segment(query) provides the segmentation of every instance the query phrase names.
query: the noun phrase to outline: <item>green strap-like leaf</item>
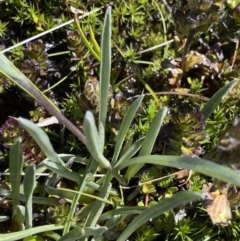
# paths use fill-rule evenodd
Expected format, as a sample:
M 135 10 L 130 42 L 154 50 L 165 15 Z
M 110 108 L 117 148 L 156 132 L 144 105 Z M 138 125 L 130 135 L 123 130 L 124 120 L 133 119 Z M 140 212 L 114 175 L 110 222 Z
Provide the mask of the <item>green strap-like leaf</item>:
M 98 133 L 93 114 L 89 111 L 87 111 L 85 115 L 83 126 L 84 126 L 84 132 L 86 136 L 86 145 L 89 151 L 95 160 L 96 161 L 103 167 L 107 169 L 122 185 L 125 185 L 125 181 L 112 167 L 110 163 L 104 156 L 101 149 L 102 149 L 101 142 L 99 141 L 99 137 Z
M 25 206 L 26 207 L 25 214 L 25 219 L 26 229 L 32 228 L 33 212 L 33 203 L 32 201 L 33 193 L 35 186 L 36 183 L 35 178 L 35 166 L 28 166 L 26 170 L 23 183 L 24 187 Z
M 19 197 L 21 180 L 22 176 L 21 177 L 23 165 L 24 160 L 23 159 L 22 143 L 21 139 L 17 139 L 13 145 L 11 146 L 9 156 L 9 162 L 10 176 L 10 180 L 12 189 L 13 211 L 13 217 L 16 213 L 17 204 L 18 206 L 19 204 Z
M 84 126 L 84 132 L 86 136 L 86 145 L 89 151 L 96 161 L 102 166 L 107 169 L 111 169 L 111 165 L 109 161 L 104 157 L 102 153 L 101 146 L 99 139 L 99 136 L 95 122 L 94 116 L 93 116 L 92 112 L 88 111 L 87 111 L 85 115 L 83 126 Z
M 145 210 L 132 221 L 130 225 L 126 228 L 117 240 L 118 241 L 126 241 L 131 234 L 135 231 L 142 225 L 150 220 L 155 218 L 159 216 L 165 212 L 182 204 L 183 204 L 200 199 L 201 195 L 195 192 L 181 192 L 176 194 L 170 198 L 167 198 L 158 202 L 157 204 L 150 207 Z
M 118 158 L 124 141 L 127 133 L 133 120 L 140 105 L 144 97 L 145 96 L 141 95 L 133 102 L 125 115 L 121 124 L 117 138 L 112 162 L 113 166 L 116 164 Z
M 32 137 L 36 142 L 41 149 L 48 158 L 48 159 L 52 161 L 60 164 L 64 166 L 65 166 L 65 164 L 58 156 L 55 152 L 49 139 L 46 133 L 39 127 L 30 121 L 26 119 L 20 117 L 18 120 L 19 122 L 23 127 Z
M 167 109 L 168 110 L 165 106 L 164 108 L 157 112 L 152 121 L 149 129 L 146 134 L 146 136 L 143 142 L 142 147 L 140 151 L 139 156 L 150 155 L 155 142 L 164 119 L 167 113 Z M 139 171 L 144 164 L 136 164 L 138 165 L 133 165 L 129 167 L 126 173 L 125 178 L 128 181 Z
M 0 235 L 1 239 L 0 240 L 3 241 L 13 241 L 20 240 L 24 238 L 29 237 L 29 236 L 44 232 L 56 230 L 59 230 L 63 228 L 64 227 L 60 225 L 56 225 L 50 224 L 52 225 L 47 225 L 36 227 L 22 231 L 9 233 Z
M 100 99 L 99 108 L 99 120 L 103 125 L 105 127 L 106 118 L 107 114 L 109 90 L 110 81 L 111 69 L 111 7 L 108 7 L 105 15 L 101 41 L 101 53 L 100 74 L 100 86 L 99 101 Z
M 104 227 L 93 227 L 89 228 L 89 227 L 84 228 L 78 227 L 76 228 L 75 228 L 58 240 L 59 241 L 72 241 L 79 240 L 80 238 L 92 236 L 101 236 L 104 231 L 106 231 L 106 228 Z
M 239 187 L 240 187 L 240 180 L 239 176 L 236 172 L 229 168 L 204 159 L 188 157 L 173 156 L 163 155 L 149 155 L 145 156 L 141 156 L 128 160 L 127 160 L 117 168 L 122 169 L 126 167 L 131 165 L 148 163 L 157 165 L 164 166 L 193 170 L 197 172 L 223 181 L 229 183 L 231 183 Z
M 208 119 L 217 107 L 221 102 L 225 95 L 235 86 L 238 81 L 238 79 L 231 81 L 230 83 L 223 87 L 214 94 L 213 96 L 204 107 L 201 111 L 201 112 L 204 116 L 204 120 Z

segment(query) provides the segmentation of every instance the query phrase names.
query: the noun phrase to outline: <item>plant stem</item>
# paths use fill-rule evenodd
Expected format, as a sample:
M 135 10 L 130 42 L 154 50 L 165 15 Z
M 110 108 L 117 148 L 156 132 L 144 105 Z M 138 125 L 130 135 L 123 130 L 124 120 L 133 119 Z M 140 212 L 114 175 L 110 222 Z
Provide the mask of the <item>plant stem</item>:
M 190 30 L 189 34 L 188 34 L 186 42 L 183 50 L 182 57 L 182 62 L 181 67 L 183 71 L 184 74 L 185 69 L 186 59 L 186 55 L 188 54 L 190 49 L 191 43 L 195 34 L 195 31 L 194 30 Z
M 194 30 L 190 30 L 188 35 L 187 38 L 183 51 L 182 56 L 182 60 L 181 64 L 182 74 L 179 75 L 176 83 L 176 87 L 179 88 L 181 84 L 181 80 L 183 75 L 185 71 L 186 60 L 186 56 L 188 53 L 190 49 L 191 43 L 196 32 Z

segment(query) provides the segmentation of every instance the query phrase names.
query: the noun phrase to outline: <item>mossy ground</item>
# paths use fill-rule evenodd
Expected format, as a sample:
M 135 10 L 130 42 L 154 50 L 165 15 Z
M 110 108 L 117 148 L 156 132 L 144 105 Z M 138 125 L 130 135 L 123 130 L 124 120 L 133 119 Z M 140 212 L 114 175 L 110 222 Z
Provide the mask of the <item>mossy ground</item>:
M 176 29 L 176 22 L 171 13 L 171 8 L 175 6 L 187 16 L 190 1 L 160 1 L 133 0 L 125 1 L 115 0 L 112 9 L 112 52 L 111 85 L 109 89 L 109 105 L 106 141 L 104 153 L 107 158 L 112 156 L 119 127 L 128 108 L 139 94 L 146 94 L 143 103 L 127 135 L 126 146 L 145 134 L 157 110 L 165 106 L 169 107 L 169 113 L 161 130 L 153 151 L 154 154 L 195 156 L 202 157 L 210 152 L 217 144 L 221 135 L 240 112 L 240 84 L 238 83 L 223 100 L 206 123 L 200 111 L 209 99 L 222 87 L 234 79 L 240 79 L 239 66 L 240 62 L 238 45 L 239 37 L 239 1 L 228 1 L 224 3 L 225 8 L 209 29 L 198 29 L 191 40 L 190 50 L 183 65 L 183 54 L 189 29 Z M 83 42 L 75 23 L 73 23 L 5 53 L 7 57 L 42 91 L 46 91 L 47 96 L 58 106 L 65 115 L 81 129 L 85 110 L 91 110 L 97 118 L 98 108 L 98 97 L 99 62 Z M 80 10 L 78 14 L 103 8 L 80 20 L 80 27 L 91 45 L 96 46 L 94 40 L 100 45 L 106 1 L 11 1 L 0 1 L 0 43 L 4 49 L 74 17 L 71 9 Z M 232 224 L 227 227 L 217 227 L 212 224 L 201 203 L 194 203 L 165 214 L 145 226 L 134 236 L 134 240 L 205 240 L 210 237 L 214 240 L 239 240 L 239 214 L 237 209 Z M 36 123 L 49 117 L 48 113 L 28 96 L 11 83 L 6 77 L 1 76 L 0 104 L 1 108 L 0 122 L 1 126 L 1 159 L 0 172 L 5 172 L 8 168 L 8 149 L 20 134 L 23 138 L 25 165 L 42 163 L 44 155 L 35 144 L 12 117 L 22 116 Z M 185 175 L 168 178 L 153 185 L 145 186 L 131 205 L 144 203 L 151 206 L 153 202 L 172 195 L 181 190 L 201 191 L 204 184 L 212 180 L 196 173 L 183 185 L 189 173 Z M 50 137 L 56 151 L 68 153 L 79 154 L 84 158 L 89 157 L 87 150 L 74 136 L 67 131 L 62 134 L 62 126 L 50 125 L 44 129 Z M 34 212 L 39 218 L 35 225 L 50 222 L 64 222 L 69 204 L 59 202 L 48 208 L 35 207 Z M 175 173 L 179 170 L 168 168 L 164 170 L 146 166 L 141 179 L 148 180 Z M 12 216 L 9 201 L 0 203 L 0 214 Z M 182 212 L 186 212 L 187 216 L 175 224 L 174 218 Z M 81 170 L 81 164 L 73 164 L 73 170 Z M 124 220 L 123 227 L 118 227 L 120 232 L 131 220 Z M 74 188 L 74 183 L 61 184 Z M 1 232 L 10 229 L 4 224 Z M 8 184 L 8 178 L 3 179 L 3 185 Z M 212 1 L 219 6 L 222 1 Z M 45 181 L 41 178 L 38 185 Z M 159 43 L 163 45 L 154 49 Z M 186 28 L 192 26 L 185 24 Z M 126 192 L 126 197 L 130 194 Z

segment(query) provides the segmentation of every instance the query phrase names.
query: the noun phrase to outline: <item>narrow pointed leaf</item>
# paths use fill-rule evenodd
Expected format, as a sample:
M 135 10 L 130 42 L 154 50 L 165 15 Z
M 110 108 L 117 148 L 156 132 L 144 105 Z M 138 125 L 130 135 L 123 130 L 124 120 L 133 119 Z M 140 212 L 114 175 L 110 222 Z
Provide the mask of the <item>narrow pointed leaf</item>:
M 32 203 L 33 192 L 36 184 L 35 177 L 35 166 L 28 166 L 26 170 L 23 183 L 24 187 L 25 206 L 26 207 L 25 216 L 26 229 L 32 228 L 32 222 L 33 218 L 32 214 L 33 208 L 33 201 Z
M 9 158 L 10 179 L 12 190 L 13 210 L 13 217 L 16 213 L 17 204 L 18 206 L 19 204 L 19 197 L 21 180 L 22 176 L 21 177 L 23 166 L 23 162 L 24 162 L 23 158 L 22 143 L 21 139 L 17 139 L 10 149 Z
M 198 158 L 186 157 L 162 155 L 150 155 L 146 156 L 141 156 L 128 160 L 127 160 L 118 167 L 120 169 L 124 168 L 131 165 L 148 163 L 157 165 L 164 166 L 193 170 L 197 172 L 226 182 L 231 183 L 239 187 L 240 187 L 240 181 L 239 174 L 238 174 L 230 168 L 220 165 L 208 160 Z
M 140 105 L 144 97 L 144 95 L 141 95 L 135 100 L 129 108 L 121 124 L 117 138 L 112 163 L 114 165 L 116 163 L 118 158 L 124 141 L 127 133 L 133 120 Z
M 92 236 L 101 236 L 104 231 L 106 231 L 106 228 L 104 227 L 93 227 L 89 228 L 89 227 L 84 228 L 78 227 L 76 228 L 75 228 L 58 240 L 59 241 L 70 241 L 79 240 L 80 238 Z
M 230 83 L 223 87 L 214 94 L 213 96 L 204 107 L 201 111 L 201 112 L 204 116 L 204 120 L 208 119 L 217 107 L 221 102 L 225 95 L 235 86 L 238 81 L 238 79 L 231 81 Z
M 182 204 L 183 204 L 200 199 L 201 195 L 195 192 L 189 192 L 185 191 L 187 192 L 180 192 L 176 194 L 170 198 L 167 198 L 158 202 L 157 204 L 150 207 L 145 210 L 133 220 L 123 232 L 117 240 L 118 241 L 126 241 L 131 234 L 135 231 L 142 225 L 146 223 L 150 220 L 155 218 L 158 217 L 165 212 Z
M 152 121 L 149 129 L 146 134 L 146 136 L 143 142 L 142 147 L 140 151 L 139 156 L 150 155 L 157 137 L 160 129 L 162 125 L 164 119 L 167 113 L 168 110 L 165 106 L 164 108 L 157 112 Z M 126 173 L 125 178 L 128 181 L 139 171 L 144 164 L 138 164 L 129 167 Z
M 100 74 L 100 93 L 99 98 L 100 102 L 99 109 L 99 120 L 103 125 L 105 127 L 106 118 L 107 114 L 109 90 L 110 81 L 111 65 L 111 7 L 108 7 L 105 15 L 103 28 L 101 42 L 101 53 Z
M 84 122 L 84 132 L 86 136 L 86 145 L 88 149 L 88 150 L 94 158 L 99 164 L 105 168 L 110 169 L 111 169 L 111 165 L 110 163 L 102 154 L 101 142 L 99 141 L 99 137 L 93 114 L 89 111 L 87 111 L 85 115 Z
M 65 164 L 58 156 L 55 152 L 49 139 L 46 133 L 39 127 L 30 121 L 21 117 L 17 119 L 24 128 L 32 137 L 33 138 L 44 153 L 49 159 L 50 160 L 56 162 L 65 166 Z
M 49 224 L 51 225 L 45 225 L 37 227 L 36 227 L 22 231 L 9 233 L 5 234 L 1 234 L 1 241 L 11 241 L 20 240 L 26 237 L 40 233 L 55 230 L 59 230 L 63 228 L 63 226 L 59 225 Z
M 132 144 L 127 150 L 121 157 L 118 161 L 116 165 L 115 166 L 116 169 L 118 169 L 117 167 L 123 162 L 126 160 L 128 160 L 132 157 L 138 152 L 141 147 L 145 137 L 141 138 Z

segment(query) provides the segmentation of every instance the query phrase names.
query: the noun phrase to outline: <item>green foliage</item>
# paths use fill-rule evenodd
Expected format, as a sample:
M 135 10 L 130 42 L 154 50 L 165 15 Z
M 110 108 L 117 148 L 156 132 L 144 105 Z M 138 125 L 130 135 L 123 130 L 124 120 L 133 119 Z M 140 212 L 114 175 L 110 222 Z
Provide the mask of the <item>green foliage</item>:
M 73 94 L 67 94 L 67 97 L 63 103 L 63 112 L 67 115 L 71 116 L 73 119 L 74 120 L 78 120 L 83 117 L 83 113 L 81 113 L 81 111 L 79 107 L 79 100 L 77 96 Z
M 18 47 L 13 49 L 12 54 L 10 58 L 10 59 L 16 66 L 20 66 L 20 62 L 21 64 L 24 57 L 23 49 L 24 49 L 22 45 Z M 18 43 L 19 41 L 20 40 L 14 41 L 14 40 L 12 41 L 14 45 Z
M 156 239 L 159 235 L 157 231 L 156 231 L 154 227 L 146 226 L 148 225 L 143 225 L 142 227 L 138 229 L 134 238 L 133 239 L 133 240 L 138 241 L 151 241 Z
M 162 132 L 162 140 L 166 142 L 166 146 L 164 149 L 164 154 L 172 154 L 188 156 L 199 155 L 202 151 L 200 146 L 202 141 L 206 138 L 207 134 L 204 129 L 205 125 L 203 119 L 203 115 L 198 111 L 196 107 L 192 106 L 192 104 L 188 102 L 183 103 L 179 102 L 181 103 L 171 112 L 171 119 L 169 123 L 165 127 Z M 194 132 L 191 131 L 194 129 Z
M 151 184 L 150 180 L 151 180 L 154 178 L 150 176 L 145 173 L 141 176 L 141 177 L 140 181 L 143 182 L 147 182 L 147 184 L 143 184 L 142 191 L 145 195 L 146 194 L 156 193 L 156 189 L 155 189 L 154 185 Z
M 196 173 L 193 173 L 191 177 L 190 183 L 190 187 L 189 189 L 193 191 L 201 191 L 203 186 L 206 182 L 206 179 L 200 175 Z
M 89 15 L 57 31 L 14 49 L 7 57 L 19 68 L 21 73 L 1 55 L 0 70 L 7 77 L 1 77 L 0 105 L 4 106 L 3 116 L 25 116 L 35 122 L 46 120 L 49 116 L 43 107 L 60 120 L 72 133 L 65 132 L 56 125 L 50 124 L 44 131 L 53 134 L 50 140 L 34 125 L 20 118 L 18 119 L 30 134 L 23 130 L 13 118 L 9 119 L 5 118 L 1 124 L 1 134 L 5 148 L 12 145 L 17 137 L 22 136 L 23 161 L 24 181 L 20 180 L 21 167 L 16 168 L 14 175 L 18 172 L 18 181 L 6 189 L 0 187 L 0 197 L 7 195 L 13 199 L 13 209 L 18 217 L 12 219 L 16 224 L 17 237 L 13 232 L 1 237 L 5 240 L 30 239 L 35 240 L 47 237 L 56 240 L 75 240 L 92 236 L 97 240 L 107 239 L 105 230 L 116 236 L 115 240 L 152 240 L 157 239 L 174 240 L 239 239 L 239 216 L 237 212 L 231 224 L 224 228 L 212 226 L 201 202 L 182 205 L 198 199 L 204 185 L 214 177 L 239 186 L 239 178 L 236 172 L 199 158 L 217 145 L 220 137 L 239 112 L 239 61 L 238 52 L 231 47 L 237 41 L 239 33 L 238 7 L 229 2 L 222 6 L 220 1 L 173 1 L 173 18 L 170 11 L 169 1 L 119 1 L 115 1 L 112 17 L 108 9 L 107 18 L 103 25 L 103 14 L 106 1 L 95 1 L 94 6 L 91 1 L 9 1 L 0 1 L 0 31 L 4 44 L 11 45 L 9 39 L 17 42 L 72 18 L 72 7 L 82 15 L 81 11 L 92 11 Z M 5 104 L 1 100 L 15 84 L 36 99 L 35 106 L 27 108 L 26 113 L 22 114 L 21 109 L 5 113 L 5 107 L 12 103 L 21 102 L 27 95 L 22 95 L 20 101 L 17 95 Z M 191 45 L 194 51 L 184 48 L 182 39 L 177 39 L 171 44 L 167 43 L 175 34 L 175 27 L 178 32 L 189 35 L 204 31 L 204 36 L 188 38 L 186 46 Z M 131 185 L 135 185 L 136 172 L 144 186 L 136 188 L 136 193 L 129 204 L 128 190 L 123 187 L 126 181 Z M 40 173 L 46 174 L 46 169 L 49 175 L 40 178 L 45 188 L 39 192 L 32 194 L 34 184 Z M 195 170 L 192 175 L 185 177 L 186 182 L 180 184 L 177 174 L 180 168 Z M 48 225 L 37 228 L 41 223 L 41 214 L 47 215 L 47 222 L 58 223 L 64 225 Z M 0 173 L 7 171 L 7 157 L 3 156 Z M 17 191 L 21 183 L 30 184 L 29 193 L 21 189 Z M 39 223 L 36 219 L 31 224 L 32 214 L 39 215 Z M 11 161 L 22 158 L 19 153 L 14 159 L 11 155 Z M 30 162 L 36 164 L 36 173 L 32 166 L 28 167 Z M 56 142 L 59 132 L 61 131 L 61 140 Z M 231 66 L 231 62 L 235 50 L 236 55 Z M 139 208 L 140 203 L 149 206 Z M 224 7 L 227 15 L 222 17 Z M 206 32 L 211 26 L 212 34 Z M 63 151 L 70 154 L 55 154 Z M 15 29 L 20 26 L 19 35 Z M 7 219 L 3 215 L 0 220 Z M 182 54 L 182 59 L 176 58 Z M 18 206 L 20 200 L 23 206 Z M 58 108 L 65 114 L 61 114 Z M 64 197 L 64 201 L 58 199 Z
M 174 229 L 174 233 L 173 235 L 175 240 L 188 241 L 192 241 L 197 235 L 196 230 L 197 232 L 198 228 L 193 226 L 195 226 L 195 223 L 191 221 L 193 220 L 187 219 L 183 219 L 179 221 L 178 220 L 176 227 Z
M 6 22 L 2 22 L 0 19 L 0 37 L 2 37 L 6 34 L 7 28 L 8 23 Z

